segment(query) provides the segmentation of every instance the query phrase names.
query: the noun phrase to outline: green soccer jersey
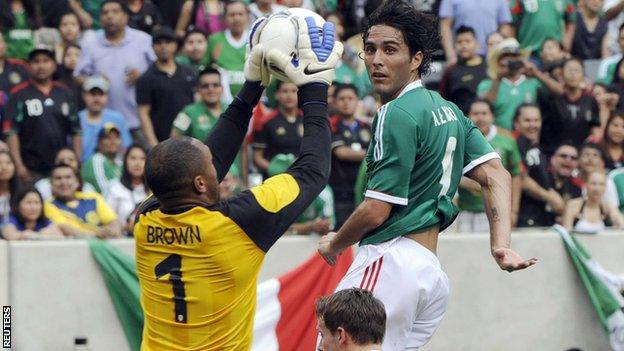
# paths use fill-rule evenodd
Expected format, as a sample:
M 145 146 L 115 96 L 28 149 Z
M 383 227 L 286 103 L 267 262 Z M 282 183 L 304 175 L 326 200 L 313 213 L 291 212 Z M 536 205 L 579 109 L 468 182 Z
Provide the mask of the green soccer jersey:
M 396 99 L 383 105 L 377 113 L 373 122 L 373 137 L 366 156 L 367 168 L 367 184 L 366 197 L 384 201 L 395 205 L 389 218 L 362 240 L 361 245 L 381 243 L 403 235 L 420 231 L 437 225 L 442 230 L 449 226 L 457 216 L 458 210 L 452 201 L 457 189 L 461 176 L 483 162 L 498 157 L 483 135 L 455 104 L 445 100 L 436 92 L 425 89 L 419 80 L 407 86 Z
M 302 214 L 297 218 L 296 223 L 301 223 L 308 222 L 314 220 L 318 218 L 326 218 L 329 220 L 330 228 L 333 228 L 335 224 L 335 220 L 333 192 L 330 186 L 328 184 L 319 195 L 314 200 Z
M 605 194 L 605 200 L 609 203 L 619 208 L 620 212 L 624 213 L 624 168 L 620 168 L 609 172 Z
M 521 169 L 521 156 L 516 141 L 512 138 L 498 133 L 496 126 L 492 126 L 486 138 L 494 150 L 498 153 L 505 168 L 512 176 L 516 176 L 520 175 Z M 459 201 L 458 205 L 460 210 L 474 212 L 484 212 L 485 210 L 481 194 L 475 194 L 465 189 L 459 188 L 458 192 L 459 196 Z
M 517 30 L 517 37 L 522 48 L 530 50 L 535 56 L 539 56 L 543 42 L 549 38 L 554 38 L 561 43 L 564 26 L 564 23 L 575 22 L 575 10 L 574 3 L 569 0 L 510 0 L 511 12 L 513 16 L 513 23 Z
M 208 42 L 208 46 L 204 60 L 201 62 L 206 66 L 213 64 L 219 67 L 230 85 L 231 96 L 235 96 L 242 87 L 245 80 L 243 71 L 244 69 L 247 33 L 243 33 L 240 40 L 235 40 L 232 36 L 229 30 L 216 33 L 210 36 Z
M 198 102 L 185 106 L 182 110 L 176 117 L 173 123 L 173 127 L 181 134 L 195 138 L 201 141 L 204 141 L 215 125 L 219 117 L 212 114 L 205 103 L 201 102 Z
M 493 105 L 494 113 L 496 117 L 495 124 L 510 131 L 513 127 L 513 117 L 518 106 L 524 103 L 535 103 L 538 90 L 542 84 L 536 79 L 523 76 L 515 83 L 503 77 L 499 85 L 496 100 Z M 489 91 L 493 83 L 489 78 L 478 84 L 477 93 L 480 97 Z
M 185 55 L 177 55 L 175 58 L 176 63 L 185 65 L 192 68 L 197 73 L 198 73 L 205 69 L 205 65 L 200 61 L 201 62 L 195 62 L 189 57 Z
M 26 60 L 30 51 L 34 48 L 33 29 L 28 25 L 25 12 L 21 11 L 22 12 L 13 12 L 15 22 L 13 27 L 3 34 L 7 48 L 6 56 L 10 58 L 14 58 Z
M 112 160 L 105 156 L 99 152 L 97 152 L 84 163 L 82 164 L 81 171 L 81 176 L 83 181 L 90 183 L 93 185 L 96 191 L 106 197 L 110 186 L 110 181 L 121 178 L 122 164 L 122 160 L 119 158 Z

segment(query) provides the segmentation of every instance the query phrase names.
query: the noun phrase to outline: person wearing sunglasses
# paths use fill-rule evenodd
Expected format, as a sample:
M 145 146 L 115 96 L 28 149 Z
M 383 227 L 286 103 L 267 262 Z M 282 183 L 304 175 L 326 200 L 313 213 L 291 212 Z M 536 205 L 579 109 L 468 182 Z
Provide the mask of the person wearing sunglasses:
M 548 176 L 553 189 L 559 194 L 565 203 L 572 199 L 581 197 L 582 193 L 582 180 L 573 174 L 578 167 L 578 151 L 576 147 L 568 143 L 562 143 L 555 149 L 554 153 L 551 157 L 549 163 Z M 555 219 L 558 223 L 556 216 Z

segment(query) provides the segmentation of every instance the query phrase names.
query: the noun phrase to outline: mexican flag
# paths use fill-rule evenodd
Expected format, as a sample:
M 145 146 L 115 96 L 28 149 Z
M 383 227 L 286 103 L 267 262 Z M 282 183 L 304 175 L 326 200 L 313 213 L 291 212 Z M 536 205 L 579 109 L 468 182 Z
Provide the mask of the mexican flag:
M 614 351 L 624 351 L 624 276 L 618 276 L 607 271 L 597 262 L 593 259 L 580 243 L 563 227 L 556 224 L 553 228 L 559 233 L 563 240 L 573 263 L 588 293 L 593 306 L 596 311 L 609 340 L 611 347 Z

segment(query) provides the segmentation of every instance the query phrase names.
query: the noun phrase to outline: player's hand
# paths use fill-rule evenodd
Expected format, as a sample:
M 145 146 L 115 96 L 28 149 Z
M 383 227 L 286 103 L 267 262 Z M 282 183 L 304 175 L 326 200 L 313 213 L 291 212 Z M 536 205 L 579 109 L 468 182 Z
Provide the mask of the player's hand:
M 312 16 L 304 19 L 298 17 L 298 57 L 292 58 L 279 50 L 275 49 L 270 49 L 266 54 L 266 58 L 271 65 L 280 70 L 297 86 L 302 86 L 311 83 L 321 83 L 329 86 L 335 78 L 335 68 L 341 58 L 343 51 L 343 47 L 342 43 L 335 41 L 335 29 L 334 24 L 330 22 L 326 22 L 323 27 L 323 32 L 321 36 Z
M 527 268 L 537 263 L 537 258 L 531 258 L 527 260 L 522 259 L 516 252 L 511 249 L 507 248 L 499 248 L 492 251 L 494 258 L 501 269 L 510 272 Z
M 244 68 L 244 76 L 247 81 L 260 81 L 263 86 L 267 87 L 270 81 L 270 74 L 267 68 L 263 63 L 265 53 L 263 48 L 259 41 L 260 34 L 267 22 L 267 16 L 256 19 L 251 28 L 246 49 L 246 58 Z
M 336 232 L 329 232 L 329 233 L 321 237 L 318 244 L 318 251 L 322 258 L 331 266 L 335 265 L 337 257 L 341 252 L 332 247 L 332 239 L 336 236 Z

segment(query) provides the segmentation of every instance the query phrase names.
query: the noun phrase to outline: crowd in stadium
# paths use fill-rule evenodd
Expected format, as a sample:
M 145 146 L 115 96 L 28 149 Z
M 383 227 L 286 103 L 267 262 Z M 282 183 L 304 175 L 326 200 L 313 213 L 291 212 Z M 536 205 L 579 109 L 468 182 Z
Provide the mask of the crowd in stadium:
M 136 206 L 151 193 L 143 177 L 147 151 L 164 139 L 188 136 L 204 140 L 244 82 L 243 72 L 248 30 L 254 19 L 292 7 L 310 8 L 336 25 L 336 35 L 346 46 L 330 92 L 330 122 L 332 130 L 332 167 L 329 185 L 289 230 L 290 234 L 324 234 L 339 227 L 362 200 L 366 178 L 365 158 L 371 137 L 371 123 L 380 105 L 361 61 L 363 22 L 382 0 L 260 0 L 250 1 L 180 0 L 9 0 L 0 2 L 0 108 L 2 136 L 0 143 L 0 218 L 4 240 L 97 236 L 104 238 L 130 235 Z M 558 223 L 580 232 L 598 232 L 609 226 L 624 228 L 624 37 L 624 0 L 411 0 L 422 11 L 438 17 L 440 32 L 437 71 L 424 81 L 454 103 L 474 122 L 499 154 L 512 179 L 512 225 L 519 227 L 549 226 Z M 247 142 L 219 189 L 224 199 L 287 169 L 295 159 L 304 130 L 295 84 L 273 80 L 255 113 Z M 479 184 L 463 177 L 456 200 L 461 212 L 449 232 L 489 231 Z M 442 112 L 433 118 L 436 123 L 446 123 Z

